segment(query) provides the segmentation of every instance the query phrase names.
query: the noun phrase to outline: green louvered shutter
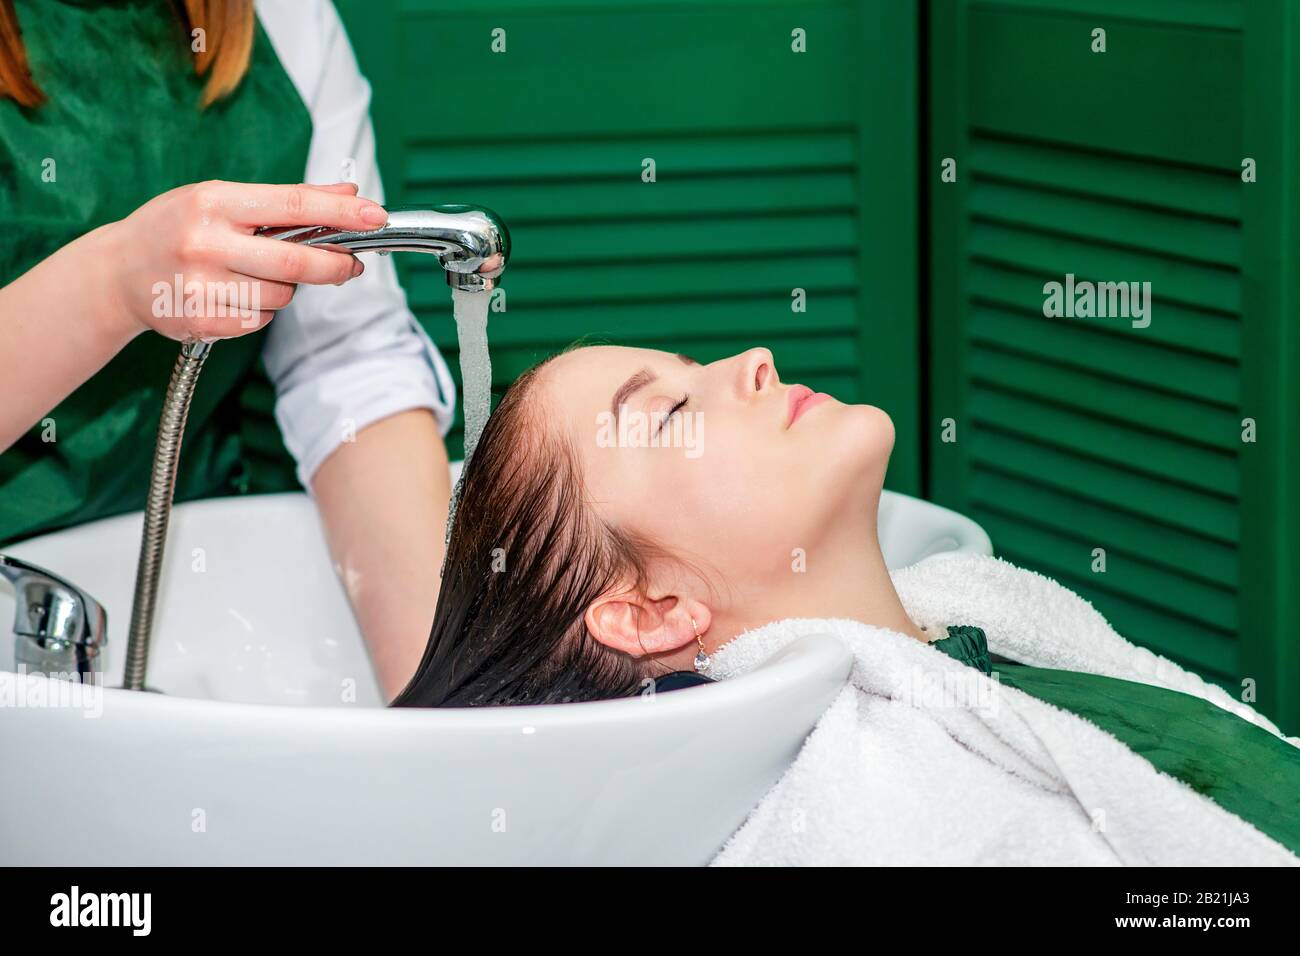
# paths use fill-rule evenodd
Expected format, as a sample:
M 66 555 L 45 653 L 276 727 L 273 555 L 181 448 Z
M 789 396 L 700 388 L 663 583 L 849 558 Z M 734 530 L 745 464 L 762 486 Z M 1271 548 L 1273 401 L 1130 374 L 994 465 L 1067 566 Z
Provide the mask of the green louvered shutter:
M 1294 389 L 1275 350 L 1287 347 L 1294 372 L 1294 338 L 1281 337 L 1294 280 L 1280 264 L 1284 208 L 1296 176 L 1292 145 L 1278 133 L 1296 88 L 1288 64 L 1293 13 L 1276 4 L 1205 3 L 1198 0 L 971 0 L 930 5 L 931 146 L 926 174 L 931 202 L 931 490 L 936 500 L 968 512 L 987 529 L 1000 555 L 1056 578 L 1093 602 L 1123 634 L 1241 693 L 1243 680 L 1254 682 L 1260 705 L 1295 732 L 1300 710 L 1293 628 L 1295 510 L 1285 500 L 1288 474 L 1294 481 Z M 1128 318 L 1045 318 L 1044 283 L 1078 280 L 1151 282 L 1151 325 L 1135 329 Z M 1244 418 L 1257 419 L 1258 443 L 1243 443 Z M 957 181 L 944 183 L 940 174 L 945 158 L 956 159 Z M 1258 163 L 1259 182 L 1243 183 L 1245 158 Z M 955 421 L 956 442 L 943 440 L 942 420 Z M 1105 52 L 1093 51 L 1097 28 L 1105 30 Z M 1094 548 L 1105 550 L 1104 574 L 1095 565 Z
M 705 362 L 758 345 L 772 347 L 783 379 L 889 408 L 901 435 L 889 484 L 901 490 L 919 491 L 916 159 L 917 9 L 906 4 L 668 0 L 631 4 L 605 0 L 440 3 L 429 0 L 383 3 L 339 1 L 361 63 L 374 88 L 374 115 L 390 202 L 478 201 L 500 211 L 511 229 L 515 253 L 503 281 L 508 311 L 491 317 L 490 339 L 497 392 L 535 360 L 582 337 L 685 351 Z M 433 261 L 404 256 L 399 263 L 414 308 L 450 362 L 457 357 L 446 284 Z M 807 311 L 792 312 L 792 289 L 807 292 Z M 641 181 L 645 158 L 655 161 L 657 182 Z M 794 30 L 805 31 L 807 53 L 792 51 Z M 495 29 L 503 30 L 504 52 L 492 51 Z

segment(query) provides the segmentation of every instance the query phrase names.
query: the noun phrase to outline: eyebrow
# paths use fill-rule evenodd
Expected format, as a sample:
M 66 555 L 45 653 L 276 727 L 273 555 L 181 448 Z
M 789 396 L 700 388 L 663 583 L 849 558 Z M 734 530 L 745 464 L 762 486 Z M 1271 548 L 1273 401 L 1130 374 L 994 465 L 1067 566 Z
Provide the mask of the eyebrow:
M 621 408 L 632 394 L 655 381 L 658 377 L 647 368 L 643 367 L 626 380 L 614 393 L 611 404 L 611 411 L 617 423 L 621 419 Z M 700 365 L 698 361 L 682 353 L 675 353 L 676 357 L 685 364 L 692 365 Z

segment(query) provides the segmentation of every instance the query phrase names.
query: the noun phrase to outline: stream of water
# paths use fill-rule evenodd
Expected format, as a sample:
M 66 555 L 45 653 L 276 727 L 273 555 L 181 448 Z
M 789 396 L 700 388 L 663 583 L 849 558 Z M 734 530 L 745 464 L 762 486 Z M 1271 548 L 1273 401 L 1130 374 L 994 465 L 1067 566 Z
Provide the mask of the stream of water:
M 487 334 L 487 320 L 489 308 L 490 293 L 453 289 L 453 313 L 457 328 L 462 385 L 460 398 L 464 422 L 463 442 L 464 446 L 463 457 L 466 467 L 476 447 L 491 410 L 491 365 Z M 449 543 L 464 474 L 464 467 L 451 496 L 446 539 Z
M 487 327 L 490 293 L 453 289 L 453 310 L 458 333 L 459 359 L 462 381 L 461 401 L 464 421 L 464 461 L 468 464 L 490 413 L 491 407 L 491 362 L 488 346 Z

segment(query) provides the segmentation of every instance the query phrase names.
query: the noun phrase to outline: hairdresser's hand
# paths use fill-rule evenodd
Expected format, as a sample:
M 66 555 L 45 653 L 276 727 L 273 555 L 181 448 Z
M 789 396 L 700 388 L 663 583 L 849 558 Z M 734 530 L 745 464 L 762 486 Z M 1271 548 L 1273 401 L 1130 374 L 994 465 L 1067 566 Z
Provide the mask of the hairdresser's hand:
M 214 339 L 240 336 L 260 329 L 291 300 L 297 284 L 340 284 L 364 271 L 361 262 L 345 250 L 314 248 L 253 234 L 261 226 L 321 225 L 350 230 L 371 230 L 386 223 L 386 211 L 376 203 L 357 197 L 355 184 L 343 183 L 329 186 L 248 184 L 213 181 L 180 187 L 158 196 L 121 221 L 103 227 L 102 240 L 114 266 L 109 290 L 111 315 L 129 336 L 150 328 L 176 341 L 191 337 Z

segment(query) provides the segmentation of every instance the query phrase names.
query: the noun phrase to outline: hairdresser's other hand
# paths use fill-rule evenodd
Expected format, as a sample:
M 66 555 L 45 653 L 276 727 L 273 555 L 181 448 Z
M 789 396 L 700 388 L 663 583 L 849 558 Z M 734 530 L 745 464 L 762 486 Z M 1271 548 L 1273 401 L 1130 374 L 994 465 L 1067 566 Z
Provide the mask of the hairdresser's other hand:
M 115 268 L 108 292 L 113 300 L 110 312 L 130 335 L 150 328 L 172 339 L 202 338 L 207 340 L 240 336 L 260 329 L 291 300 L 298 284 L 340 284 L 362 273 L 362 263 L 344 249 L 313 248 L 253 234 L 261 226 L 320 225 L 350 230 L 371 230 L 383 225 L 388 215 L 379 204 L 356 196 L 356 184 L 342 183 L 328 186 L 251 184 L 212 181 L 179 187 L 156 197 L 124 219 L 104 227 L 103 239 Z

